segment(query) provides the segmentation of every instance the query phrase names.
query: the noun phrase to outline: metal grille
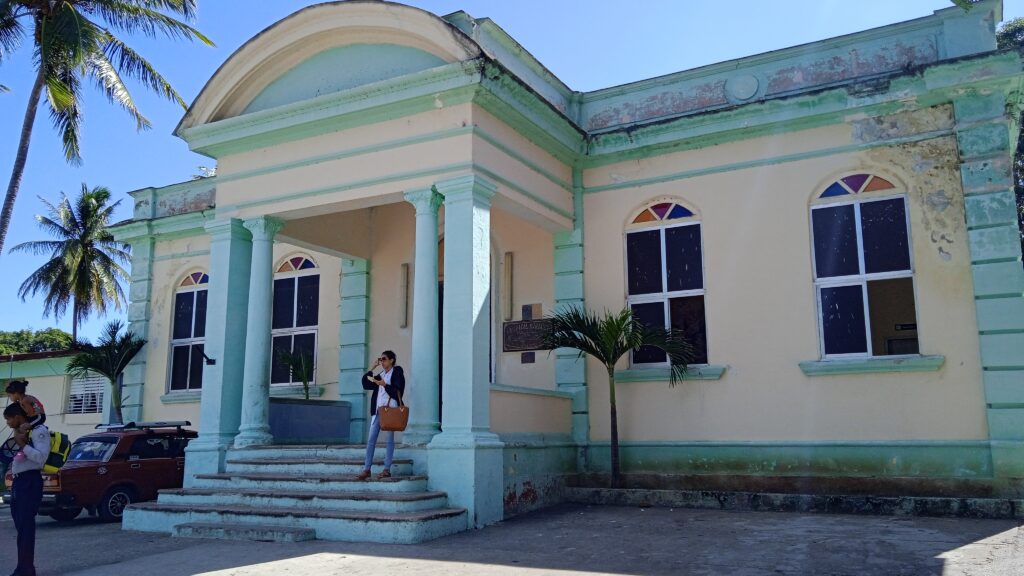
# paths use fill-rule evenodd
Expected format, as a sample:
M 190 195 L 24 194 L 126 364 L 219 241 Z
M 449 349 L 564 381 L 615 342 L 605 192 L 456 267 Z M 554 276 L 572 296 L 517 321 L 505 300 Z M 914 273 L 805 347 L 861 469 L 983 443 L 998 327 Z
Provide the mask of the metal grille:
M 106 387 L 109 383 L 105 377 L 93 375 L 83 378 L 72 379 L 67 406 L 65 413 L 70 414 L 79 414 L 98 413 L 102 412 L 103 401 Z

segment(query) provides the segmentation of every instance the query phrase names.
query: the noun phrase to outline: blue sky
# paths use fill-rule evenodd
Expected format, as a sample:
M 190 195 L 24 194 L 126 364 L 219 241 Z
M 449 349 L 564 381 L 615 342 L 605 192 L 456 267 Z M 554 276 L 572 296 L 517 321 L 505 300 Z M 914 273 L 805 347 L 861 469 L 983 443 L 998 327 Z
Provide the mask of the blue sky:
M 629 3 L 615 0 L 412 0 L 408 3 L 441 15 L 462 9 L 477 17 L 491 17 L 574 90 L 592 90 L 924 16 L 951 5 L 948 0 L 731 0 L 727 2 L 647 0 Z M 137 103 L 154 128 L 138 134 L 131 119 L 93 90 L 87 91 L 82 145 L 84 164 L 76 168 L 64 162 L 59 140 L 42 107 L 36 123 L 27 166 L 6 246 L 43 238 L 32 217 L 43 209 L 38 196 L 55 201 L 63 191 L 73 196 L 82 184 L 107 186 L 122 203 L 116 219 L 130 217 L 130 190 L 188 180 L 201 166 L 213 166 L 214 160 L 189 152 L 185 143 L 170 134 L 184 112 L 173 104 L 150 95 L 134 85 Z M 201 0 L 197 27 L 218 44 L 215 48 L 139 38 L 130 43 L 150 60 L 190 103 L 224 60 L 250 37 L 296 10 L 318 2 L 301 0 Z M 0 66 L 0 81 L 13 91 L 0 95 L 0 182 L 6 190 L 31 80 L 30 51 L 24 48 Z M 70 318 L 43 318 L 41 299 L 20 300 L 16 294 L 20 283 L 44 261 L 40 256 L 2 254 L 3 273 L 0 294 L 0 330 L 57 326 L 70 331 Z M 1005 19 L 1024 15 L 1024 0 L 1004 0 Z M 94 317 L 79 329 L 84 337 L 94 337 L 106 319 Z

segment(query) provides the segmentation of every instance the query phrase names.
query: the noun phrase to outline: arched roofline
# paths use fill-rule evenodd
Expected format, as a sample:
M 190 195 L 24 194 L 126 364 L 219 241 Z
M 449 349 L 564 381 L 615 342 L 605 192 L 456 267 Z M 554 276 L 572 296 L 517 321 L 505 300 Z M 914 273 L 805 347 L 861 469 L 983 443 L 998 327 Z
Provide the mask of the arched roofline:
M 180 136 L 184 130 L 240 114 L 259 93 L 290 68 L 318 53 L 331 48 L 360 43 L 393 44 L 424 50 L 450 63 L 477 58 L 482 52 L 478 44 L 458 29 L 434 14 L 418 8 L 379 0 L 343 0 L 314 5 L 298 11 L 268 27 L 245 43 L 228 58 L 210 78 L 173 132 Z

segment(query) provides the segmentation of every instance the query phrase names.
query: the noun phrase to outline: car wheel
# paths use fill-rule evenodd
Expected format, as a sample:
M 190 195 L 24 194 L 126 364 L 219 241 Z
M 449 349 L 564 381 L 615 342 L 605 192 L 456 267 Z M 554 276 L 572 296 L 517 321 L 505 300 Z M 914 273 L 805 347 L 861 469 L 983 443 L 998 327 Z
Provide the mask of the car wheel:
M 79 515 L 82 510 L 81 506 L 71 508 L 59 508 L 55 509 L 49 514 L 52 519 L 59 522 L 68 522 L 74 520 Z
M 107 522 L 121 521 L 125 508 L 134 500 L 134 493 L 130 488 L 122 486 L 112 488 L 105 494 L 98 507 L 98 513 L 101 520 Z

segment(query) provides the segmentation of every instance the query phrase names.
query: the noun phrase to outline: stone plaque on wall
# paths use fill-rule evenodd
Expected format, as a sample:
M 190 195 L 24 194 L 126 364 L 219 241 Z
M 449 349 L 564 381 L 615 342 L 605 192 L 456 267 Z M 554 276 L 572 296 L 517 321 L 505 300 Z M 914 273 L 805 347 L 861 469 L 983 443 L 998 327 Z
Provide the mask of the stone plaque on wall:
M 547 349 L 544 345 L 544 337 L 551 329 L 550 321 L 546 319 L 538 319 L 534 320 L 527 320 L 507 322 L 503 323 L 503 352 L 519 352 Z

